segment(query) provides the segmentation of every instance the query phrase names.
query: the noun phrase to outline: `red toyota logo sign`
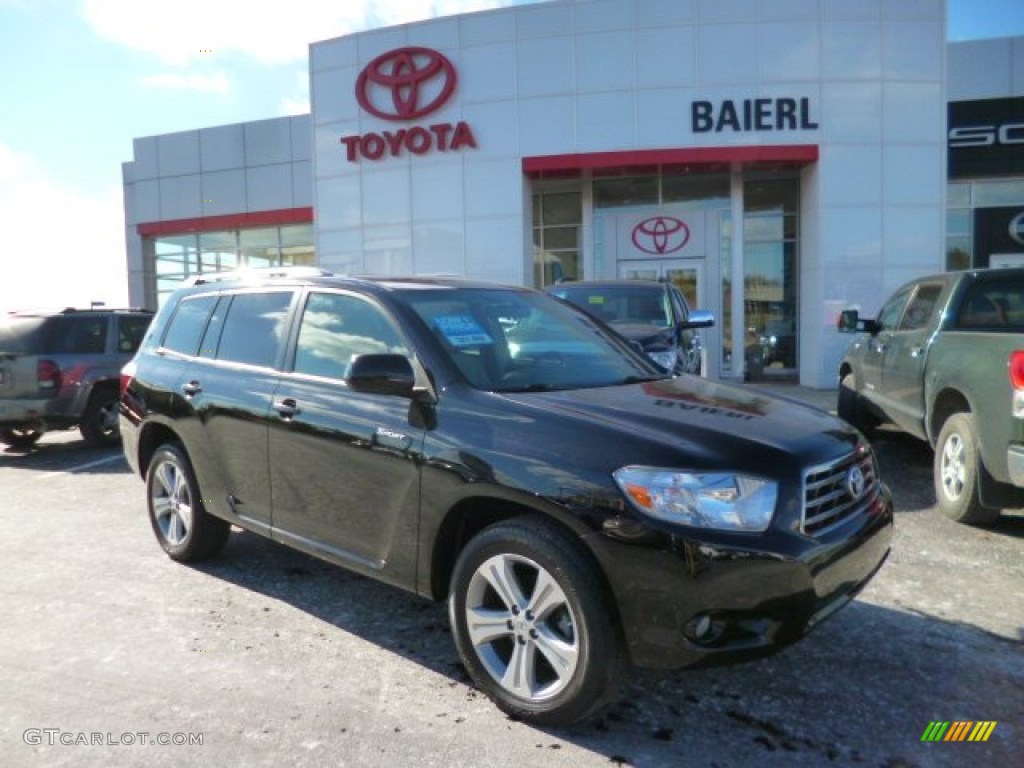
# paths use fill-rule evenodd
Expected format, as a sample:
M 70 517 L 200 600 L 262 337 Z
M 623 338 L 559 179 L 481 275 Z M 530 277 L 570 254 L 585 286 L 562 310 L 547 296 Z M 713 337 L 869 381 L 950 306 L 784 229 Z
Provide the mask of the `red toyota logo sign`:
M 432 49 L 421 47 L 406 47 L 387 52 L 373 59 L 360 73 L 356 82 L 355 95 L 361 107 L 374 116 L 391 121 L 411 121 L 436 111 L 450 98 L 456 86 L 457 78 L 454 66 L 444 55 Z
M 662 216 L 657 216 L 640 221 L 632 230 L 632 242 L 640 250 L 649 254 L 662 255 L 680 250 L 686 245 L 690 237 L 689 227 L 682 221 L 674 217 Z

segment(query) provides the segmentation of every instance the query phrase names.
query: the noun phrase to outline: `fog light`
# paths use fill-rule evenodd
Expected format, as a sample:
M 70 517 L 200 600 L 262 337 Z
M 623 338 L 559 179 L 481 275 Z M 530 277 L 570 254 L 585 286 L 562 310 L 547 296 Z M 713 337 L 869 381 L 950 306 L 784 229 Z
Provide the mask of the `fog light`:
M 689 640 L 700 645 L 710 645 L 720 638 L 725 628 L 725 623 L 719 620 L 711 613 L 698 613 L 686 624 L 686 628 L 683 632 Z

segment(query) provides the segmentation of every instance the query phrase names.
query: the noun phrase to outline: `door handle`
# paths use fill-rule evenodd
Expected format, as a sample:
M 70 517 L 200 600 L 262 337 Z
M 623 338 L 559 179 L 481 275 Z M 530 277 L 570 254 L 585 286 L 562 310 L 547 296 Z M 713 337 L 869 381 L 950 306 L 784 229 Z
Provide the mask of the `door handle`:
M 273 409 L 284 419 L 288 420 L 300 414 L 301 410 L 298 406 L 296 400 L 289 398 L 273 402 Z
M 923 346 L 915 346 L 910 349 L 910 356 L 913 358 L 918 358 L 923 354 L 924 350 Z
M 202 391 L 201 383 L 197 380 L 192 380 L 181 386 L 181 388 L 185 395 L 190 398 L 196 395 Z

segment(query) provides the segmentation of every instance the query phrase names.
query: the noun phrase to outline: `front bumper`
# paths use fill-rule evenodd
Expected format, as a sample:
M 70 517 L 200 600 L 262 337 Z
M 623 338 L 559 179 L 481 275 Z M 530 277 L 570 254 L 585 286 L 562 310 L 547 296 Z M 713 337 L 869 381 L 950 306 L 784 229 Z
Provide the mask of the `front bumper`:
M 893 509 L 890 491 L 883 486 L 874 506 L 823 540 L 779 532 L 767 536 L 759 548 L 730 546 L 680 536 L 658 544 L 630 542 L 599 532 L 586 538 L 609 577 L 632 662 L 639 667 L 655 669 L 707 666 L 736 662 L 768 655 L 795 641 L 851 600 L 877 572 L 889 553 L 893 527 Z M 777 543 L 784 539 L 785 546 L 772 546 L 774 537 Z

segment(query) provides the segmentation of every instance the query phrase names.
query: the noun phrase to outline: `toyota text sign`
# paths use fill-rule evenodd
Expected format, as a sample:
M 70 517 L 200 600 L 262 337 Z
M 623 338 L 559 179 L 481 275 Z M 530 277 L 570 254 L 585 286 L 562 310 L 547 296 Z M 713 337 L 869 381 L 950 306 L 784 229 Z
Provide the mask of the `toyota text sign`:
M 409 123 L 426 117 L 442 108 L 455 92 L 458 74 L 451 62 L 442 54 L 432 49 L 421 47 L 406 47 L 387 52 L 375 58 L 360 72 L 355 85 L 356 100 L 363 111 L 381 120 Z M 466 121 L 411 125 L 341 138 L 349 162 L 355 163 L 362 159 L 379 160 L 387 156 L 422 155 L 432 152 L 444 152 L 477 147 L 476 139 Z

